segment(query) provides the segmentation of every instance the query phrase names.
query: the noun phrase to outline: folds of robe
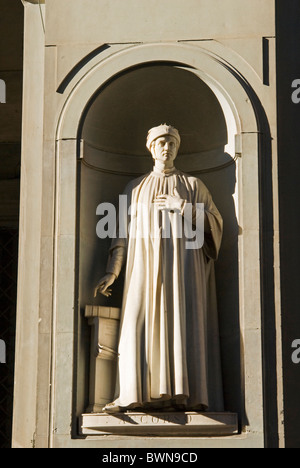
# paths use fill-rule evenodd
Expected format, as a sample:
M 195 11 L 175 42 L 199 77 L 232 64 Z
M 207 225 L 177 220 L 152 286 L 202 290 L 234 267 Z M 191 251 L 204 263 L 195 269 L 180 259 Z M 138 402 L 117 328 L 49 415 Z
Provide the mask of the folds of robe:
M 128 231 L 128 236 L 114 238 L 111 248 L 111 257 L 107 271 L 114 272 L 117 277 L 126 259 L 126 268 L 120 331 L 118 371 L 114 405 L 124 408 L 145 407 L 160 408 L 177 405 L 185 409 L 199 409 L 213 411 L 223 411 L 223 400 L 214 263 L 217 259 L 221 243 L 223 222 L 207 188 L 200 180 L 175 169 L 166 174 L 154 171 L 129 183 L 124 191 L 130 210 L 130 216 L 121 216 L 122 232 Z M 157 210 L 152 204 L 156 196 L 164 194 L 180 196 L 192 210 L 192 219 L 186 219 L 186 207 L 183 213 Z M 196 226 L 199 206 L 203 206 L 210 232 L 205 234 L 204 245 L 191 247 L 190 229 L 185 229 L 189 223 Z

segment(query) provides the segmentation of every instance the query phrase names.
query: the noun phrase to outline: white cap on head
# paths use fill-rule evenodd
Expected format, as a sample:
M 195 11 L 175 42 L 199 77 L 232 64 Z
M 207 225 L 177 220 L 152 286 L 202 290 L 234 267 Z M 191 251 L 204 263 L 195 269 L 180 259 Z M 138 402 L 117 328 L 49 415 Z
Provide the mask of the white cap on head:
M 181 139 L 178 130 L 175 128 L 166 124 L 160 124 L 162 125 L 153 128 L 149 130 L 147 137 L 147 140 L 146 145 L 149 151 L 151 151 L 151 143 L 158 138 L 168 135 L 173 137 L 177 140 L 178 146 L 179 148 L 181 141 Z

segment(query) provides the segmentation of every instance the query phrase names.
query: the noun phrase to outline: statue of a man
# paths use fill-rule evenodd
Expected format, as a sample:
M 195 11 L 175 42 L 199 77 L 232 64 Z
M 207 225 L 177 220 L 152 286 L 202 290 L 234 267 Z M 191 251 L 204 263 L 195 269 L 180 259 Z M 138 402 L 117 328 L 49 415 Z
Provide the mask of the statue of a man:
M 154 165 L 152 172 L 130 182 L 124 192 L 130 205 L 135 207 L 131 213 L 130 229 L 127 238 L 118 235 L 112 242 L 106 275 L 99 283 L 95 291 L 95 296 L 98 291 L 107 297 L 111 295 L 111 286 L 118 277 L 125 262 L 126 269 L 120 329 L 118 371 L 114 401 L 102 409 L 107 412 L 117 412 L 135 409 L 148 410 L 168 410 L 223 411 L 223 395 L 219 348 L 219 338 L 214 277 L 214 262 L 218 257 L 222 236 L 222 219 L 206 186 L 197 178 L 188 175 L 176 169 L 174 163 L 181 141 L 178 131 L 169 125 L 161 125 L 148 131 L 147 146 L 153 157 Z M 180 229 L 186 218 L 190 218 L 190 223 L 195 227 L 200 211 L 201 205 L 204 233 L 204 243 L 193 248 L 189 247 L 185 229 Z M 169 224 L 168 235 L 164 235 L 164 225 Z

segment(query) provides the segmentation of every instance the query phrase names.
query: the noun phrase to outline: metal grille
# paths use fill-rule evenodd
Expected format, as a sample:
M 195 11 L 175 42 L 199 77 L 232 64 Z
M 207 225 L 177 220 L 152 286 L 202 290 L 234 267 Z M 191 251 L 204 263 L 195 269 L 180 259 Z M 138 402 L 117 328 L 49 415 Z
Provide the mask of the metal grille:
M 12 419 L 13 397 L 14 367 L 15 334 L 16 320 L 16 294 L 17 272 L 18 250 L 18 230 L 0 228 L 0 339 L 4 340 L 6 344 L 6 363 L 0 364 L 0 448 L 11 448 Z

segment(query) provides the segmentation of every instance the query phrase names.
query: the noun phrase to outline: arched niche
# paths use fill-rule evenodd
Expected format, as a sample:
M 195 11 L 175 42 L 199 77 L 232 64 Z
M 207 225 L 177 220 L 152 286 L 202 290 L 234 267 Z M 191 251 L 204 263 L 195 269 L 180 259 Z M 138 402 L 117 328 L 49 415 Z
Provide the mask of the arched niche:
M 145 170 L 146 156 L 141 147 L 142 136 L 136 137 L 134 148 L 128 146 L 120 151 L 120 146 L 109 146 L 104 138 L 97 139 L 97 120 L 102 118 L 101 109 L 105 108 L 114 94 L 109 88 L 124 85 L 128 90 L 133 83 L 129 73 L 139 82 L 138 74 L 153 68 L 161 81 L 164 73 L 180 75 L 180 80 L 174 83 L 173 90 L 184 88 L 187 82 L 198 79 L 196 89 L 201 90 L 195 102 L 199 102 L 199 96 L 211 103 L 219 117 L 211 120 L 210 132 L 213 138 L 206 137 L 207 146 L 200 148 L 196 136 L 183 145 L 183 149 L 191 145 L 192 152 L 181 153 L 178 157 L 177 166 L 200 177 L 210 189 L 226 222 L 224 240 L 218 265 L 218 285 L 225 281 L 220 289 L 221 299 L 219 299 L 226 409 L 239 413 L 241 428 L 250 427 L 254 440 L 257 434 L 263 434 L 261 311 L 260 228 L 260 193 L 260 160 L 265 128 L 264 116 L 254 89 L 258 84 L 258 76 L 249 67 L 247 80 L 224 60 L 199 46 L 184 44 L 148 44 L 131 46 L 112 55 L 85 71 L 83 78 L 70 84 L 66 91 L 66 98 L 59 119 L 56 134 L 57 147 L 56 232 L 55 284 L 54 291 L 55 311 L 53 333 L 58 336 L 60 332 L 60 321 L 65 320 L 66 308 L 71 312 L 75 309 L 74 322 L 68 321 L 68 329 L 73 326 L 75 335 L 70 336 L 69 348 L 74 350 L 75 374 L 65 368 L 64 383 L 69 378 L 73 390 L 70 402 L 74 416 L 78 416 L 86 409 L 88 389 L 88 329 L 82 311 L 84 304 L 92 301 L 92 285 L 105 269 L 109 241 L 94 249 L 97 241 L 95 233 L 96 206 L 103 201 L 110 201 L 115 203 L 126 182 Z M 70 253 L 68 271 L 75 271 L 61 284 L 60 279 L 60 252 L 67 246 Z M 214 139 L 220 143 L 214 149 L 208 145 Z M 77 171 L 75 155 L 76 149 L 81 171 Z M 53 376 L 59 380 L 62 364 Z M 148 122 L 142 120 L 139 124 L 148 129 Z M 200 111 L 197 121 L 205 123 Z M 85 232 L 85 226 L 91 226 L 93 231 Z M 100 100 L 106 93 L 106 104 Z M 121 287 L 115 297 L 120 299 L 121 289 Z M 61 351 L 57 348 L 57 363 Z M 256 394 L 255 404 L 250 396 Z M 70 212 L 70 198 L 74 206 Z M 178 126 L 174 116 L 172 124 Z M 241 70 L 246 65 L 241 61 Z M 121 142 L 116 138 L 114 145 Z M 133 141 L 127 138 L 127 145 Z M 61 403 L 57 402 L 57 412 Z
M 178 64 L 156 63 L 133 67 L 116 76 L 96 92 L 86 109 L 82 120 L 80 137 L 82 150 L 80 163 L 79 256 L 79 302 L 82 312 L 87 304 L 121 307 L 123 283 L 122 275 L 114 286 L 112 298 L 107 299 L 102 296 L 93 297 L 93 286 L 104 275 L 111 239 L 97 239 L 96 224 L 100 218 L 95 215 L 99 203 L 112 203 L 118 208 L 118 198 L 127 183 L 134 178 L 151 171 L 152 159 L 145 145 L 147 130 L 161 123 L 170 123 L 179 130 L 182 140 L 180 151 L 175 163 L 177 168 L 201 178 L 208 187 L 224 219 L 224 236 L 219 260 L 216 265 L 217 288 L 221 321 L 221 341 L 223 345 L 224 383 L 226 406 L 229 411 L 240 412 L 241 377 L 240 372 L 240 346 L 238 259 L 238 224 L 234 199 L 237 192 L 235 155 L 225 151 L 230 148 L 229 142 L 235 140 L 236 128 L 232 123 L 233 119 L 222 107 L 213 90 L 190 68 Z M 82 363 L 89 361 L 85 358 Z M 229 332 L 231 344 L 228 339 Z

